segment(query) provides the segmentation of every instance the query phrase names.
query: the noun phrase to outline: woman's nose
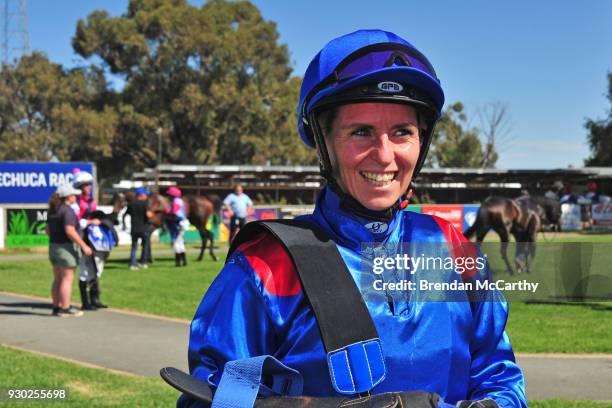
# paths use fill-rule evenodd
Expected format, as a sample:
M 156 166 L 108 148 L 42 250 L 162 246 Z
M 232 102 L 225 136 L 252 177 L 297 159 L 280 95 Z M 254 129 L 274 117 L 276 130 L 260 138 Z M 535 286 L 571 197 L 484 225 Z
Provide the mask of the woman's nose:
M 390 140 L 388 134 L 382 134 L 375 138 L 374 145 L 372 151 L 372 158 L 381 164 L 388 164 L 393 161 L 394 155 L 393 144 Z

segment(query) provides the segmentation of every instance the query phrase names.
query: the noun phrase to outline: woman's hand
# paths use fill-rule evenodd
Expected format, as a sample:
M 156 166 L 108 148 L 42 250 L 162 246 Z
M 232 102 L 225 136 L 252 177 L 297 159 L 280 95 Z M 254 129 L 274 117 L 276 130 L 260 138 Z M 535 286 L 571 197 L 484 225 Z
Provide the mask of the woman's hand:
M 75 243 L 80 247 L 82 251 L 85 256 L 91 256 L 93 253 L 92 249 L 86 244 L 77 232 L 75 227 L 72 225 L 65 225 L 65 232 L 69 239 Z
M 91 256 L 93 253 L 92 248 L 85 244 L 82 246 L 81 247 L 82 251 L 85 256 Z

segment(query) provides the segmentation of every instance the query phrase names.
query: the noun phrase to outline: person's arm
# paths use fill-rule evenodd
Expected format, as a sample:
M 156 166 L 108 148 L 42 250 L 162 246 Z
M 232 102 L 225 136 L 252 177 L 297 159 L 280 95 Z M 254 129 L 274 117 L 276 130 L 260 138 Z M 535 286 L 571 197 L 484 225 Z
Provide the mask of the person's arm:
M 474 333 L 470 347 L 472 362 L 470 372 L 470 382 L 468 386 L 468 397 L 472 400 L 478 400 L 490 398 L 496 401 L 500 407 L 527 407 L 524 378 L 521 370 L 516 363 L 510 340 L 505 330 L 508 313 L 508 305 L 501 295 L 497 300 L 476 303 Z
M 230 201 L 231 203 L 231 196 L 228 195 L 224 200 L 223 203 L 222 208 L 227 211 L 229 217 L 231 218 L 234 214 L 231 208 Z
M 65 224 L 65 232 L 69 239 L 77 244 L 82 250 L 85 256 L 91 256 L 92 252 L 91 248 L 85 243 L 76 230 L 75 225 Z
M 301 294 L 296 294 L 291 298 L 283 297 L 278 293 L 271 295 L 269 289 L 284 287 L 280 279 L 286 284 L 288 275 L 299 285 L 299 281 L 288 256 L 283 258 L 283 250 L 273 238 L 260 236 L 249 243 L 242 245 L 230 258 L 206 293 L 191 324 L 188 357 L 190 374 L 214 387 L 218 385 L 226 363 L 234 360 L 265 355 L 275 355 L 282 341 L 279 337 L 295 319 L 294 313 L 301 304 Z M 177 406 L 182 408 L 198 406 L 186 397 L 181 397 Z M 258 261 L 256 272 L 249 260 L 255 257 Z M 267 279 L 260 277 L 268 273 Z
M 129 214 L 131 218 L 132 208 L 132 204 L 128 205 L 125 212 L 123 213 L 121 221 L 122 223 L 123 228 L 124 232 L 127 228 L 126 227 L 125 219 Z
M 266 313 L 264 301 L 258 289 L 248 274 L 246 266 L 235 262 L 228 262 L 208 290 L 201 303 L 190 326 L 190 335 L 188 353 L 189 368 L 191 375 L 215 387 L 219 384 L 225 365 L 229 361 L 274 353 L 274 330 L 273 325 Z M 198 407 L 197 403 L 184 396 L 179 399 L 177 407 Z
M 523 374 L 516 362 L 510 341 L 505 329 L 508 316 L 508 304 L 499 291 L 477 293 L 478 300 L 471 303 L 473 322 L 473 332 L 470 344 L 471 364 L 467 399 L 472 401 L 492 399 L 502 408 L 511 408 L 527 407 Z M 453 256 L 481 256 L 480 252 L 450 223 L 437 217 L 435 217 L 446 238 L 447 242 L 452 243 Z M 475 270 L 463 272 L 473 279 L 492 279 L 488 267 L 481 271 Z

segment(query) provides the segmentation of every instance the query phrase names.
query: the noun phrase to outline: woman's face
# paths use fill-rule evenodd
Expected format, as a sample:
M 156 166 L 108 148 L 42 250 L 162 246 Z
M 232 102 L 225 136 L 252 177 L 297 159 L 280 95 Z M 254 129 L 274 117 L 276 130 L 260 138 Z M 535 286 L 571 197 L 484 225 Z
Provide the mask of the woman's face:
M 418 159 L 420 147 L 419 138 L 419 131 L 416 112 L 411 106 L 391 103 L 358 103 L 340 106 L 332 123 L 327 139 L 328 148 L 336 179 L 344 191 L 349 194 L 365 207 L 372 210 L 384 210 L 392 206 L 408 188 Z
M 69 205 L 71 205 L 76 202 L 77 196 L 73 194 L 68 196 L 64 199 L 66 204 Z
M 86 197 L 88 197 L 89 196 L 91 192 L 92 186 L 91 184 L 84 184 L 79 187 L 82 191 L 82 195 Z

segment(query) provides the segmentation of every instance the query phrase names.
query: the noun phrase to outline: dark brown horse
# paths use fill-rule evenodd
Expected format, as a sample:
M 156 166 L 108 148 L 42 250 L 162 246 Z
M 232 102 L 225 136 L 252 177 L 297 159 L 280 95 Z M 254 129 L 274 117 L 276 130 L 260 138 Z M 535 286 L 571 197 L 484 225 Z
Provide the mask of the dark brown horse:
M 468 239 L 475 234 L 477 243 L 480 244 L 491 228 L 500 236 L 501 244 L 500 252 L 509 273 L 515 274 L 507 256 L 507 249 L 510 235 L 514 236 L 517 245 L 516 249 L 515 264 L 518 272 L 529 272 L 529 265 L 535 256 L 536 248 L 536 235 L 542 224 L 542 219 L 546 213 L 545 209 L 534 199 L 528 196 L 523 196 L 516 199 L 511 199 L 495 196 L 487 198 L 482 204 L 478 212 L 476 220 L 473 225 L 463 233 Z
M 214 252 L 214 234 L 205 228 L 210 218 L 213 217 L 213 222 L 219 222 L 221 206 L 221 200 L 216 196 L 203 196 L 187 195 L 182 198 L 185 206 L 185 212 L 190 223 L 198 230 L 201 240 L 201 244 L 200 253 L 197 260 L 201 261 L 209 240 L 210 242 L 209 253 L 215 262 L 217 258 Z M 167 215 L 170 209 L 171 201 L 162 195 L 153 192 L 149 198 L 149 207 L 153 215 L 148 221 L 156 228 L 165 228 Z

